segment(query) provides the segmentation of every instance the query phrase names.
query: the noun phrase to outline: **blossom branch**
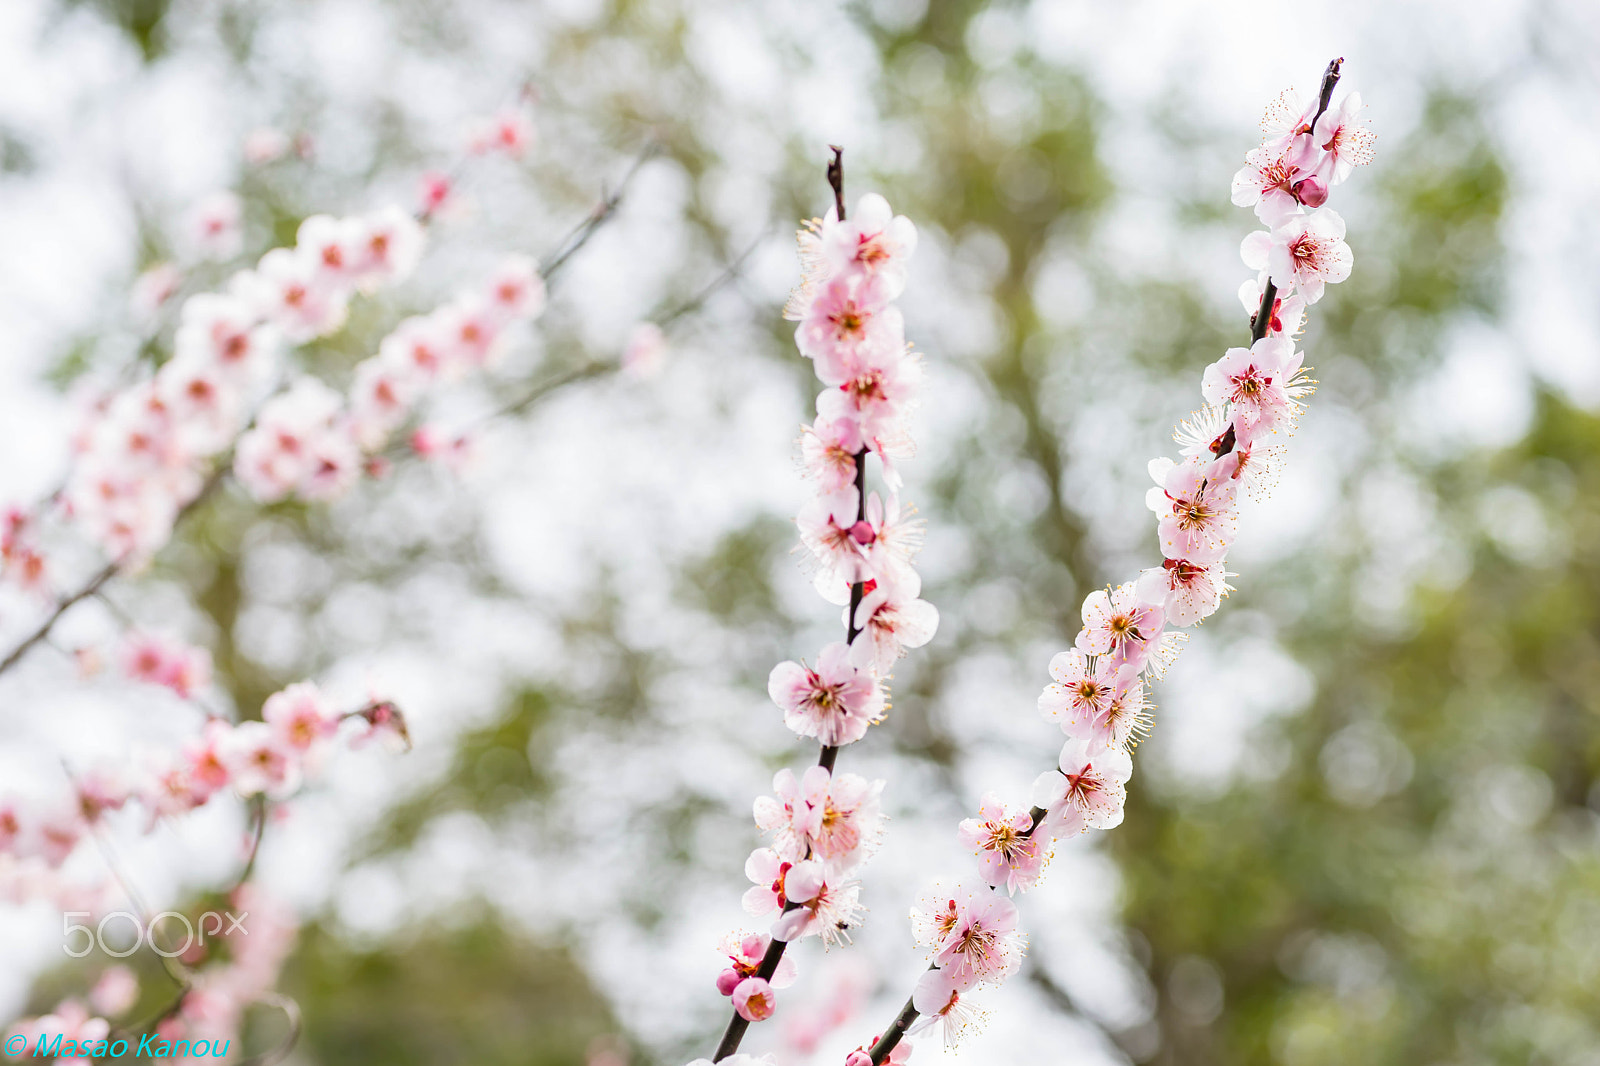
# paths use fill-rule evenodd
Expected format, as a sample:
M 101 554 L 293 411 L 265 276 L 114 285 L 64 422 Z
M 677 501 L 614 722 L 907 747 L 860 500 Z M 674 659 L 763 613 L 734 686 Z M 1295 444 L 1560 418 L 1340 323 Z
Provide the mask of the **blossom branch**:
M 952 1043 L 973 1016 L 965 995 L 977 985 L 1000 983 L 1020 967 L 1021 948 L 1012 893 L 1035 885 L 1054 841 L 1121 823 L 1133 748 L 1150 727 L 1144 677 L 1158 680 L 1181 646 L 1178 631 L 1214 613 L 1228 587 L 1224 562 L 1237 528 L 1237 489 L 1260 489 L 1264 470 L 1282 449 L 1272 442 L 1293 428 L 1313 387 L 1294 344 L 1307 306 L 1320 298 L 1326 285 L 1347 278 L 1352 263 L 1341 218 L 1323 206 L 1331 186 L 1371 158 L 1371 135 L 1359 121 L 1360 97 L 1350 93 L 1335 113 L 1328 108 L 1344 61 L 1330 62 L 1313 106 L 1302 109 L 1285 93 L 1263 127 L 1279 135 L 1251 153 L 1233 183 L 1233 203 L 1251 207 L 1272 229 L 1249 235 L 1240 248 L 1245 264 L 1262 272 L 1239 291 L 1251 321 L 1251 347 L 1231 349 L 1204 372 L 1201 391 L 1208 405 L 1173 433 L 1186 460 L 1156 459 L 1148 467 L 1157 486 L 1146 499 L 1157 516 L 1163 564 L 1116 588 L 1089 594 L 1082 607 L 1083 627 L 1072 649 L 1058 654 L 1049 665 L 1054 682 L 1039 696 L 1038 709 L 1068 734 L 1056 767 L 1035 780 L 1031 808 L 1014 814 L 992 794 L 984 797 L 977 817 L 962 821 L 958 836 L 980 856 L 983 886 L 936 887 L 912 913 L 918 943 L 930 950 L 930 965 L 888 1030 L 847 1060 L 847 1066 L 878 1066 L 892 1057 L 905 1035 L 939 1023 Z

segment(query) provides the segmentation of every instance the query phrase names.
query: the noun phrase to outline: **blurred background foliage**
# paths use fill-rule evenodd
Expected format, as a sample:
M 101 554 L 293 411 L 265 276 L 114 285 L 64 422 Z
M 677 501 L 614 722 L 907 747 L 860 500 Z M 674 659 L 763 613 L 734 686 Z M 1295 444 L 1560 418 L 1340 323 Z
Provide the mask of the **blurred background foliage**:
M 1136 1009 L 1101 1013 L 1081 1000 L 1072 959 L 1038 944 L 1028 971 L 1044 1005 L 1100 1032 L 1094 1055 L 1165 1064 L 1592 1063 L 1600 1060 L 1600 816 L 1600 417 L 1541 387 L 1523 439 L 1507 446 L 1418 447 L 1407 412 L 1448 355 L 1454 326 L 1501 315 L 1512 185 L 1484 103 L 1490 88 L 1459 78 L 1419 86 L 1420 111 L 1402 137 L 1380 129 L 1380 162 L 1345 188 L 1357 270 L 1314 309 L 1305 342 L 1323 385 L 1287 478 L 1330 477 L 1315 527 L 1269 561 L 1256 556 L 1206 638 L 1215 656 L 1267 635 L 1309 681 L 1307 696 L 1249 726 L 1237 768 L 1197 782 L 1163 759 L 1141 760 L 1124 825 L 1099 844 L 1121 875 L 1115 910 Z M 1044 766 L 1050 742 L 999 723 L 1028 715 L 1047 649 L 1071 639 L 1082 593 L 1149 561 L 1141 466 L 1192 399 L 1199 370 L 1247 332 L 1242 313 L 1195 280 L 1208 270 L 1243 276 L 1227 259 L 1130 271 L 1114 253 L 1143 239 L 1156 259 L 1234 243 L 1252 222 L 1220 195 L 1251 131 L 1204 116 L 1175 91 L 1148 116 L 1156 147 L 1107 138 L 1111 108 L 1083 71 L 995 41 L 989 4 L 848 5 L 886 147 L 846 145 L 848 186 L 879 188 L 947 254 L 908 310 L 909 330 L 966 404 L 914 480 L 938 550 L 925 593 L 945 616 L 938 640 L 896 680 L 893 716 L 867 743 L 876 765 L 933 787 L 935 819 L 973 805 L 972 767 L 1000 752 Z M 369 825 L 344 858 L 351 869 L 398 861 L 432 835 L 482 831 L 498 847 L 557 857 L 527 883 L 503 885 L 454 922 L 355 937 L 330 912 L 306 928 L 285 980 L 308 1020 L 296 1062 L 578 1064 L 598 1036 L 623 1034 L 634 1062 L 674 1063 L 707 1044 L 718 1014 L 664 1039 L 627 1017 L 592 946 L 611 942 L 566 920 L 529 927 L 494 901 L 578 874 L 603 813 L 568 801 L 578 762 L 629 745 L 670 745 L 681 676 L 703 665 L 629 623 L 629 577 L 602 564 L 581 596 L 540 610 L 568 665 L 507 680 L 494 712 L 457 733 L 452 752 Z M 489 612 L 522 596 L 486 555 L 476 504 L 440 474 L 406 469 L 332 513 L 220 495 L 160 560 L 154 578 L 182 585 L 207 618 L 223 683 L 246 713 L 284 682 L 328 668 L 350 645 L 323 608 L 353 588 L 426 590 L 442 568 Z M 741 250 L 727 224 L 722 93 L 692 53 L 693 7 L 611 0 L 554 21 L 534 81 L 545 145 L 527 169 L 551 216 L 578 217 L 649 136 L 683 175 L 688 239 L 659 306 L 682 300 Z M 218 40 L 246 83 L 270 77 L 296 110 L 279 123 L 316 134 L 357 122 L 373 131 L 359 164 L 335 173 L 294 159 L 244 181 L 249 217 L 281 241 L 317 206 L 429 159 L 400 113 L 341 114 L 312 79 L 270 69 L 253 42 L 260 25 L 315 3 L 63 0 L 120 28 L 153 71 Z M 796 654 L 817 610 L 784 592 L 793 532 L 781 514 L 760 509 L 674 562 L 671 590 L 754 717 L 770 663 Z M 628 810 L 620 902 L 645 938 L 682 902 L 662 885 L 699 874 L 726 890 L 751 839 L 740 799 L 678 782 Z M 795 125 L 777 128 L 773 187 L 748 206 L 774 234 L 826 204 L 815 138 Z M 738 281 L 725 302 L 755 325 L 746 345 L 703 340 L 718 361 L 766 360 L 791 383 L 796 421 L 804 415 L 810 380 L 766 291 Z M 410 0 L 389 5 L 406 45 L 437 63 L 471 67 L 473 39 L 451 3 Z M 558 300 L 545 330 L 543 372 L 583 366 L 593 339 Z M 390 308 L 310 353 L 313 364 L 337 378 L 386 330 Z M 240 619 L 261 600 L 311 636 L 265 656 Z M 1013 672 L 1023 698 L 966 711 L 973 663 Z M 1150 238 L 1117 214 L 1155 194 L 1179 238 Z M 394 609 L 384 631 L 426 638 L 440 620 Z M 287 582 L 250 582 L 246 570 L 264 555 L 290 560 Z M 765 733 L 757 763 L 790 764 L 792 750 Z M 808 56 L 783 47 L 782 24 L 766 44 L 800 76 Z M 4 135 L 4 168 L 24 167 L 28 146 Z M 973 324 L 965 335 L 929 309 L 942 302 Z M 715 958 L 706 950 L 700 990 L 710 1012 Z M 165 254 L 159 223 L 150 222 L 146 259 Z M 904 900 L 887 899 L 874 920 L 892 926 Z M 59 973 L 39 983 L 40 1005 L 61 987 Z M 533 2 L 502 17 L 547 18 Z M 1300 468 L 1312 446 L 1338 456 Z

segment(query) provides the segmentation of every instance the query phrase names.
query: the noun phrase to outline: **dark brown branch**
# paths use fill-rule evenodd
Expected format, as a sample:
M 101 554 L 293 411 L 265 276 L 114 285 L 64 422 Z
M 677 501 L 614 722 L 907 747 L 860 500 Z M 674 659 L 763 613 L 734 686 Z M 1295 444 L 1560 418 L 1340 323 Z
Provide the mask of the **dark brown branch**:
M 833 156 L 827 167 L 826 173 L 827 179 L 834 192 L 837 219 L 840 223 L 846 220 L 846 214 L 843 193 L 842 146 L 830 145 Z
M 621 202 L 628 186 L 647 161 L 660 151 L 660 145 L 652 138 L 645 144 L 613 191 L 602 196 L 601 200 L 588 215 L 557 243 L 556 250 L 540 267 L 540 275 L 548 281 L 565 263 L 583 247 L 600 227 L 614 212 Z

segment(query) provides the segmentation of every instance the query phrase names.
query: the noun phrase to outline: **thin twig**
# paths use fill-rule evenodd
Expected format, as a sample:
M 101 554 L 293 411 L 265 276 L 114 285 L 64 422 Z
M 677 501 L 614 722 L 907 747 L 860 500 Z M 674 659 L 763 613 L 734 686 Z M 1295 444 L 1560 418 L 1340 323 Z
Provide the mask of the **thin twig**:
M 294 1048 L 302 1032 L 303 1020 L 301 1012 L 296 1001 L 291 998 L 278 993 L 269 993 L 261 998 L 258 1002 L 275 1006 L 284 1012 L 289 1024 L 288 1030 L 277 1046 L 270 1050 L 243 1060 L 240 1066 L 271 1066 L 287 1057 Z
M 646 162 L 660 151 L 660 144 L 652 138 L 646 142 L 614 190 L 603 197 L 590 214 L 556 244 L 557 250 L 541 265 L 540 274 L 547 281 L 579 250 L 584 246 L 601 225 L 617 208 L 627 187 Z

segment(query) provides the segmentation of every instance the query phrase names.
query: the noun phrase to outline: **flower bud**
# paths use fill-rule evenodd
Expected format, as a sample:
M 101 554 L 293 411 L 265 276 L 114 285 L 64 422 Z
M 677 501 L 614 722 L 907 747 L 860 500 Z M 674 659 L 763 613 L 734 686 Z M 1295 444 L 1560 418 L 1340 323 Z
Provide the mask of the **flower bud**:
M 735 989 L 744 978 L 737 970 L 730 967 L 719 974 L 716 980 L 716 986 L 720 994 L 731 997 Z
M 860 545 L 870 545 L 875 540 L 876 534 L 871 524 L 864 519 L 856 522 L 850 529 L 850 535 Z
M 1295 183 L 1292 187 L 1293 194 L 1300 203 L 1312 208 L 1320 207 L 1325 203 L 1328 197 L 1328 188 L 1322 181 L 1313 175 Z

